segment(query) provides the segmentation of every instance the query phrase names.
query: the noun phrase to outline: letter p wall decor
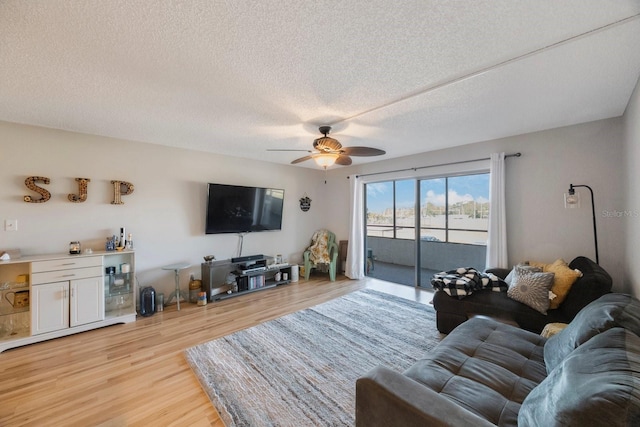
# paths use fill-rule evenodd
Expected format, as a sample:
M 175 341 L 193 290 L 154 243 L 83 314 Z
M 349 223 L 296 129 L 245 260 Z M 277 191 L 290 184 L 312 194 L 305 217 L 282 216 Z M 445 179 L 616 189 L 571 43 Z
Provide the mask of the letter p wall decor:
M 110 203 L 118 205 L 125 203 L 121 201 L 121 196 L 126 195 L 132 194 L 134 190 L 134 186 L 132 183 L 124 181 L 113 180 L 111 182 L 113 186 L 114 190 L 114 200 Z

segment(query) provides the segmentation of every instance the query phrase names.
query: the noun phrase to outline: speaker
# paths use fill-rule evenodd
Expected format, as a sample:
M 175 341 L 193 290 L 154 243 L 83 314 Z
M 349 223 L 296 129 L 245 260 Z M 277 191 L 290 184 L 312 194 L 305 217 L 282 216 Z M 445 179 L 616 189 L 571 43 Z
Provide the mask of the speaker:
M 144 317 L 152 316 L 155 312 L 155 289 L 149 286 L 142 289 L 140 293 L 140 315 Z

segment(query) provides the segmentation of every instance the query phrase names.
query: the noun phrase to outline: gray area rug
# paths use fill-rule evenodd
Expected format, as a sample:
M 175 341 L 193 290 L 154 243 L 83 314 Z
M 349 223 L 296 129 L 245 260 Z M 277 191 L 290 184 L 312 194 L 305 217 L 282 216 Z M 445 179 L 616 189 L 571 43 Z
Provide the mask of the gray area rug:
M 435 313 L 429 306 L 372 290 L 361 290 L 336 299 L 185 350 L 185 357 L 227 426 L 354 426 L 355 380 L 379 364 L 402 372 L 437 344 L 442 339 L 435 326 Z

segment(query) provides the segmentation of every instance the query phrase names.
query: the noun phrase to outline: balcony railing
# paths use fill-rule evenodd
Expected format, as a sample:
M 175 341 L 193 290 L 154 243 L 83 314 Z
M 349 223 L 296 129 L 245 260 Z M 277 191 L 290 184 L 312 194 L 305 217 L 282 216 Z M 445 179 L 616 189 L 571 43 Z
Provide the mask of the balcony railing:
M 473 267 L 481 271 L 485 269 L 486 257 L 486 245 L 445 242 L 428 240 L 420 240 L 421 268 L 442 271 L 450 270 L 460 267 Z M 367 247 L 376 261 L 408 266 L 415 266 L 415 240 L 410 239 L 378 237 L 369 235 L 367 239 Z

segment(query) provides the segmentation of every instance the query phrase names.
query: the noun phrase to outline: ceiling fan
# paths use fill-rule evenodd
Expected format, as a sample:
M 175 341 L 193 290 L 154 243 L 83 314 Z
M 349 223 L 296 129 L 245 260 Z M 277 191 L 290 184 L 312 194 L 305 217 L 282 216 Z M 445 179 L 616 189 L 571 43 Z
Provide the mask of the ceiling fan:
M 352 160 L 350 156 L 377 156 L 387 154 L 384 150 L 368 147 L 357 146 L 353 147 L 343 147 L 341 143 L 337 140 L 328 136 L 332 126 L 320 126 L 319 130 L 324 136 L 318 138 L 313 141 L 313 146 L 316 151 L 307 150 L 272 149 L 267 151 L 306 151 L 312 154 L 293 160 L 290 164 L 297 164 L 312 159 L 321 167 L 326 168 L 335 164 L 347 166 L 352 164 Z

